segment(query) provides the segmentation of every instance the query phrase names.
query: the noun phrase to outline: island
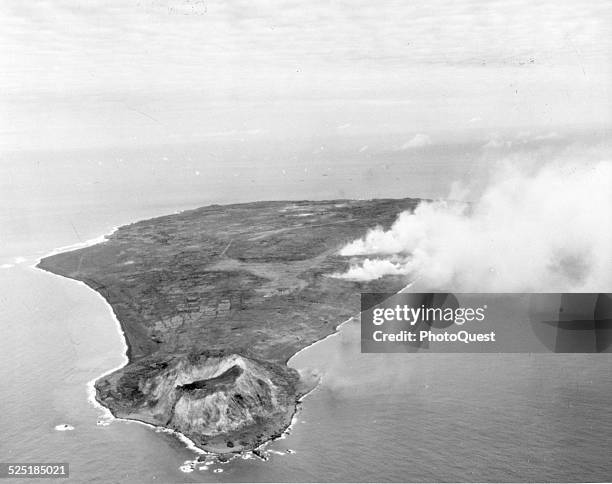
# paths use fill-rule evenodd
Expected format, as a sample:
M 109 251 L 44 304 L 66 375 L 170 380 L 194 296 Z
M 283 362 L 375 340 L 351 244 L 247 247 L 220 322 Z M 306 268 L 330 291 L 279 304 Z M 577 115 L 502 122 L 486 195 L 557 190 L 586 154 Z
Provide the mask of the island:
M 221 454 L 249 451 L 278 436 L 289 426 L 299 400 L 311 387 L 287 362 L 296 352 L 334 332 L 339 324 L 359 313 L 361 292 L 397 292 L 407 284 L 405 277 L 391 276 L 368 282 L 345 280 L 330 275 L 347 270 L 353 259 L 339 255 L 339 248 L 376 226 L 389 227 L 400 212 L 415 209 L 420 199 L 397 199 L 310 201 L 277 201 L 209 206 L 122 226 L 100 244 L 43 258 L 37 267 L 85 283 L 108 300 L 121 325 L 128 345 L 128 364 L 96 381 L 96 399 L 117 417 L 132 419 L 181 432 L 205 451 Z

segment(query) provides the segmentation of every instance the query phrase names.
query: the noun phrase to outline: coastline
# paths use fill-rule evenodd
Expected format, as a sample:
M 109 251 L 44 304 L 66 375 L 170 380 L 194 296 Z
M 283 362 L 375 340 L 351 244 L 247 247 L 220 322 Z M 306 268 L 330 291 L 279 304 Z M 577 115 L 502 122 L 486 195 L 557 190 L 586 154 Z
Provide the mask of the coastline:
M 317 383 L 312 388 L 297 399 L 296 410 L 293 415 L 291 422 L 282 433 L 279 437 L 271 439 L 268 441 L 260 445 L 257 449 L 262 448 L 272 442 L 286 438 L 286 436 L 290 434 L 292 429 L 297 421 L 297 417 L 303 401 L 317 389 L 322 383 L 324 376 L 320 373 L 317 377 Z M 316 345 L 321 343 L 332 337 L 339 335 L 342 327 L 354 320 L 359 315 L 355 315 L 340 323 L 335 327 L 334 331 L 322 338 L 302 348 L 291 356 L 286 362 L 286 364 L 300 373 L 299 369 L 291 365 L 292 360 L 304 351 L 313 347 Z M 409 289 L 412 285 L 416 283 L 416 279 L 409 283 L 397 293 L 401 293 Z
M 136 419 L 128 419 L 114 416 L 110 409 L 102 404 L 96 397 L 95 383 L 100 379 L 124 367 L 130 363 L 130 347 L 123 328 L 111 305 L 103 295 L 82 281 L 49 271 L 38 266 L 42 259 L 59 254 L 100 244 L 105 242 L 121 227 L 113 226 L 111 231 L 86 241 L 55 248 L 37 258 L 35 262 L 28 267 L 56 277 L 64 278 L 87 288 L 103 301 L 110 314 L 117 332 L 121 338 L 122 346 L 121 350 L 122 362 L 116 366 L 108 369 L 86 382 L 87 394 L 87 401 L 95 408 L 103 412 L 98 421 L 98 425 L 107 425 L 112 421 L 132 422 L 143 425 L 158 432 L 166 433 L 172 435 L 184 444 L 187 449 L 199 455 L 218 455 L 199 448 L 193 441 L 183 434 L 175 430 L 166 427 L 153 425 Z M 300 409 L 303 399 L 311 393 L 319 386 L 321 380 L 319 377 L 316 383 L 296 400 L 290 423 L 283 429 L 279 435 L 264 442 L 253 450 L 259 450 L 263 449 L 272 442 L 286 438 L 297 421 L 297 415 Z M 285 363 L 288 367 L 289 361 L 300 352 L 319 342 L 324 340 L 338 332 L 341 326 L 352 319 L 352 317 L 336 326 L 333 332 L 294 353 Z M 177 214 L 189 209 L 173 212 Z M 240 455 L 237 454 L 229 459 Z
M 137 422 L 156 430 L 174 435 L 185 444 L 188 449 L 198 454 L 218 455 L 218 453 L 205 450 L 199 447 L 190 439 L 180 432 L 163 426 L 153 424 L 136 419 L 116 417 L 109 408 L 105 406 L 97 399 L 96 382 L 114 372 L 123 368 L 131 362 L 131 348 L 123 327 L 112 306 L 102 294 L 85 282 L 53 272 L 38 266 L 43 258 L 105 243 L 120 227 L 114 227 L 110 232 L 86 241 L 54 249 L 47 254 L 40 257 L 34 265 L 34 268 L 76 281 L 94 291 L 99 297 L 103 299 L 111 314 L 122 340 L 122 362 L 114 368 L 106 369 L 99 375 L 87 382 L 88 400 L 94 407 L 103 410 L 102 421 L 119 420 L 129 422 Z M 297 415 L 301 408 L 301 402 L 321 384 L 322 377 L 315 368 L 312 374 L 308 375 L 302 372 L 298 372 L 304 386 L 304 392 L 297 395 L 288 421 L 285 426 L 281 428 L 258 446 L 254 450 L 262 449 L 271 442 L 285 438 L 297 422 Z M 338 334 L 343 326 L 354 319 L 356 314 L 334 326 L 330 332 L 319 339 L 303 347 L 285 359 L 284 364 L 288 367 L 297 370 L 291 363 L 296 356 L 306 349 L 325 340 L 331 336 Z M 177 214 L 192 210 L 186 209 L 173 213 Z M 129 223 L 121 227 L 132 225 Z M 410 284 L 401 290 L 405 290 Z M 308 376 L 312 377 L 309 381 Z
M 353 320 L 358 315 L 355 315 L 340 323 L 335 327 L 334 331 L 330 333 L 324 337 L 306 346 L 295 353 L 288 359 L 286 363 L 288 366 L 295 357 L 305 350 L 310 348 L 317 344 L 321 343 L 331 337 L 338 335 L 342 327 Z M 409 283 L 398 292 L 398 294 L 403 292 L 410 288 L 414 284 L 416 283 L 416 279 Z M 313 389 L 305 394 L 304 397 L 311 393 L 315 389 L 318 384 Z
M 62 253 L 80 249 L 88 247 L 99 244 L 104 242 L 117 231 L 121 227 L 117 226 L 113 226 L 109 232 L 101 235 L 97 237 L 89 239 L 85 241 L 72 244 L 53 249 L 49 252 L 44 254 L 39 257 L 34 264 L 30 265 L 30 267 L 40 270 L 45 270 L 37 267 L 41 260 L 45 258 L 50 257 Z M 44 272 L 50 272 L 49 270 Z
M 87 288 L 103 301 L 115 324 L 115 329 L 121 337 L 123 362 L 107 370 L 86 382 L 87 392 L 87 401 L 95 408 L 104 413 L 99 417 L 98 424 L 107 425 L 112 421 L 117 421 L 140 424 L 156 431 L 172 435 L 184 444 L 187 449 L 199 455 L 219 455 L 212 452 L 207 452 L 196 445 L 193 441 L 183 434 L 175 430 L 166 427 L 153 425 L 136 419 L 128 419 L 115 416 L 108 407 L 104 406 L 96 397 L 95 383 L 100 379 L 126 366 L 130 361 L 129 356 L 129 345 L 122 326 L 111 305 L 100 293 L 81 281 L 48 271 L 37 266 L 41 259 L 49 256 L 98 244 L 103 242 L 118 229 L 114 227 L 111 232 L 89 241 L 60 248 L 40 257 L 30 268 L 38 270 L 56 277 L 64 278 Z M 320 377 L 316 384 L 306 392 L 297 398 L 290 423 L 285 427 L 279 435 L 264 442 L 253 450 L 259 450 L 263 449 L 272 442 L 286 438 L 297 421 L 297 416 L 303 399 L 315 390 L 321 382 Z M 336 331 L 296 352 L 288 361 L 303 350 L 335 334 L 342 324 L 348 322 L 351 318 L 337 326 Z M 235 453 L 228 461 L 240 455 Z
M 95 408 L 101 411 L 103 415 L 99 417 L 98 424 L 107 425 L 112 421 L 133 422 L 143 425 L 158 432 L 166 433 L 174 436 L 184 444 L 187 449 L 199 455 L 217 455 L 214 453 L 205 451 L 197 446 L 193 441 L 183 434 L 175 430 L 166 427 L 153 425 L 136 419 L 127 419 L 115 416 L 108 407 L 104 406 L 96 397 L 95 383 L 100 379 L 124 367 L 130 363 L 130 351 L 129 344 L 122 326 L 111 305 L 104 296 L 84 282 L 37 267 L 41 260 L 47 257 L 103 243 L 121 227 L 115 226 L 107 233 L 89 240 L 53 249 L 48 253 L 41 256 L 29 267 L 54 276 L 64 278 L 87 288 L 103 301 L 113 320 L 116 330 L 121 337 L 122 346 L 121 350 L 122 362 L 116 366 L 104 371 L 87 382 L 87 401 Z M 297 416 L 301 408 L 303 400 L 318 388 L 322 380 L 322 376 L 318 374 L 316 383 L 307 391 L 298 397 L 296 401 L 290 423 L 283 429 L 279 435 L 264 442 L 253 450 L 261 450 L 274 441 L 286 439 L 297 422 Z M 355 315 L 340 323 L 326 336 L 302 348 L 288 358 L 285 364 L 299 372 L 299 370 L 290 365 L 291 360 L 303 351 L 339 333 L 343 325 L 353 320 Z M 233 458 L 240 454 L 236 454 Z
M 104 414 L 99 417 L 98 423 L 103 422 L 120 421 L 128 423 L 132 422 L 143 425 L 156 431 L 170 434 L 178 438 L 181 442 L 185 444 L 186 448 L 200 455 L 209 453 L 197 447 L 193 441 L 181 433 L 169 428 L 154 425 L 134 419 L 126 419 L 114 416 L 110 409 L 102 404 L 96 397 L 95 383 L 100 379 L 126 366 L 130 362 L 129 355 L 129 345 L 122 326 L 113 309 L 109 302 L 98 292 L 82 281 L 67 277 L 38 267 L 38 265 L 42 259 L 62 253 L 84 248 L 103 243 L 120 228 L 115 225 L 110 232 L 86 241 L 56 248 L 38 258 L 35 263 L 28 267 L 56 277 L 60 277 L 85 287 L 92 292 L 103 301 L 108 310 L 114 323 L 115 328 L 119 335 L 122 343 L 121 353 L 123 361 L 115 367 L 109 369 L 98 375 L 86 382 L 87 394 L 87 401 L 95 408 L 99 410 Z

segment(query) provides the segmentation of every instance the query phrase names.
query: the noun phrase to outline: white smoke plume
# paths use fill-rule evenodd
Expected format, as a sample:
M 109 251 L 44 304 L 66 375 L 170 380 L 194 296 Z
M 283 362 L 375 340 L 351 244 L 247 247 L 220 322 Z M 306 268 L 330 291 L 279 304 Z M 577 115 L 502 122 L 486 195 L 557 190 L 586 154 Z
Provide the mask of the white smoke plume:
M 536 170 L 521 171 L 515 167 L 503 169 L 473 203 L 443 202 L 421 203 L 413 213 L 403 212 L 387 232 L 380 227 L 370 230 L 364 238 L 353 241 L 341 249 L 342 256 L 356 256 L 348 272 L 334 276 L 348 279 L 371 280 L 390 274 L 404 274 L 418 280 L 420 285 L 430 289 L 483 292 L 612 291 L 612 162 L 580 163 L 550 163 Z

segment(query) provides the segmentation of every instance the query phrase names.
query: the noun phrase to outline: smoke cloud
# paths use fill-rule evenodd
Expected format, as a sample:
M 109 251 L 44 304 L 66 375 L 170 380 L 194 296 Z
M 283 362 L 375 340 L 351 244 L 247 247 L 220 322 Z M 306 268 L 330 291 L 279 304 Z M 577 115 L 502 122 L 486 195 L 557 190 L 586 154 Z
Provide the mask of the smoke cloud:
M 402 212 L 390 229 L 374 228 L 363 238 L 354 241 L 342 248 L 340 254 L 353 259 L 349 271 L 334 277 L 358 280 L 371 280 L 387 275 L 406 275 L 418 281 L 418 285 L 430 289 L 482 292 L 612 291 L 612 162 L 558 162 L 536 169 L 521 170 L 516 166 L 506 167 L 495 175 L 477 199 L 471 203 L 438 201 L 420 204 L 414 212 Z

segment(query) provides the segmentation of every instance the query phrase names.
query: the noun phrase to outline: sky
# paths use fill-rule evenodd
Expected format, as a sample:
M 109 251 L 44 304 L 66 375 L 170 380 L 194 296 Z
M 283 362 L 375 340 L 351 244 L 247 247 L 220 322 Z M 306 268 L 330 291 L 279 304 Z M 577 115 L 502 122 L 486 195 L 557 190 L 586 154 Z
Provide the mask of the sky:
M 281 140 L 310 137 L 403 135 L 407 143 L 426 144 L 445 142 L 454 137 L 487 136 L 502 130 L 533 130 L 542 136 L 559 129 L 609 129 L 612 123 L 612 3 L 605 1 L 456 1 L 434 0 L 424 2 L 308 1 L 122 0 L 116 1 L 4 0 L 0 18 L 0 151 L 85 148 L 203 142 L 207 140 Z

